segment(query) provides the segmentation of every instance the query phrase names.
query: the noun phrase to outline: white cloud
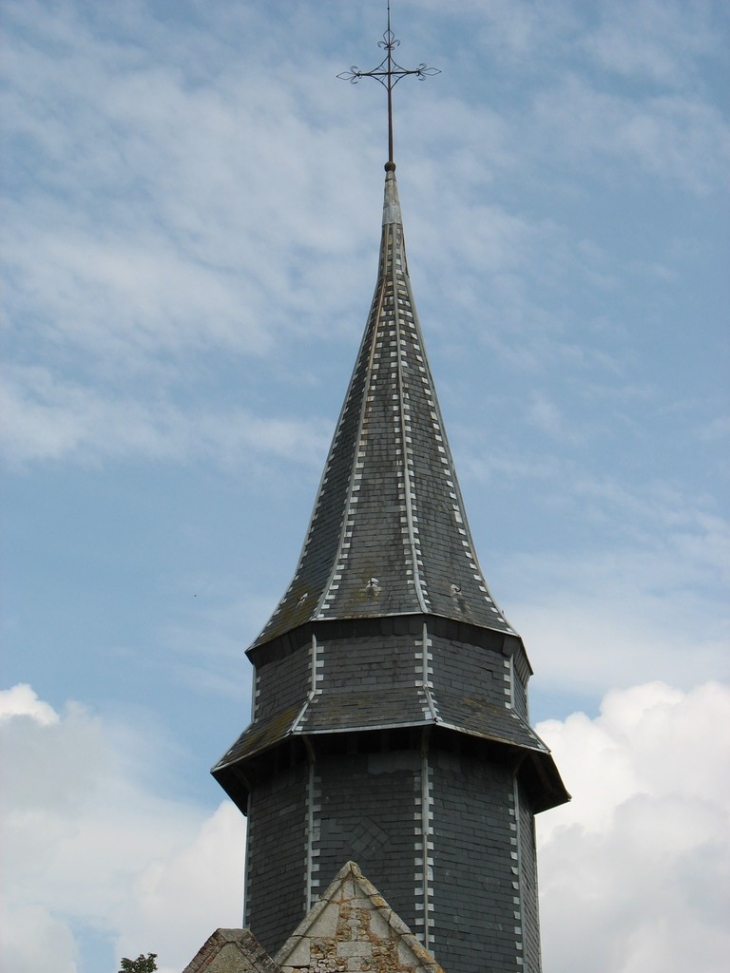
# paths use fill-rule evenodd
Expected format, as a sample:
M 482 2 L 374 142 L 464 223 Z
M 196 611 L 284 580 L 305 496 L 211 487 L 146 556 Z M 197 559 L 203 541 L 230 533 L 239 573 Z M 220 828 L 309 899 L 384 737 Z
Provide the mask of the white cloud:
M 1 942 L 7 968 L 17 973 L 35 973 L 42 968 L 77 973 L 80 949 L 75 937 L 76 925 L 92 926 L 117 945 L 118 955 L 158 951 L 162 968 L 172 971 L 185 965 L 216 926 L 240 924 L 244 823 L 238 811 L 225 801 L 214 813 L 188 802 L 157 794 L 144 780 L 158 755 L 154 740 L 141 740 L 131 726 L 113 727 L 74 704 L 59 719 L 50 719 L 53 710 L 25 686 L 17 686 L 2 695 L 2 712 L 10 715 L 3 727 L 2 805 L 6 910 Z
M 131 956 L 150 949 L 158 953 L 161 973 L 177 973 L 189 962 L 211 933 L 218 927 L 240 927 L 242 923 L 243 901 L 243 848 L 245 822 L 237 808 L 227 802 L 220 805 L 217 811 L 203 822 L 192 843 L 173 856 L 150 863 L 137 877 L 131 894 L 120 907 L 118 950 L 121 955 Z
M 51 968 L 59 973 L 77 973 L 78 948 L 68 924 L 52 915 L 47 909 L 39 906 L 28 906 L 17 908 L 5 908 L 0 936 L 0 956 L 6 969 L 19 973 L 32 973 Z
M 563 721 L 544 721 L 537 730 L 551 747 L 574 801 L 539 817 L 542 924 L 546 973 L 685 973 L 720 973 L 730 942 L 726 926 L 730 872 L 730 688 L 709 682 L 686 693 L 657 682 L 608 693 L 595 720 L 576 712 Z M 49 723 L 50 708 L 23 685 L 2 694 L 13 714 L 4 727 L 3 824 L 6 832 L 7 914 L 2 929 L 2 954 L 13 973 L 34 973 L 45 966 L 63 973 L 79 973 L 79 949 L 73 932 L 76 923 L 94 927 L 116 943 L 117 956 L 157 951 L 162 973 L 179 973 L 215 927 L 240 925 L 244 821 L 233 805 L 224 802 L 213 812 L 155 794 L 139 780 L 151 750 L 149 738 L 139 742 L 129 726 L 119 732 L 75 705 Z
M 27 716 L 41 725 L 46 726 L 57 723 L 59 719 L 58 715 L 50 705 L 38 699 L 37 695 L 28 684 L 19 684 L 8 690 L 0 690 L 0 724 L 20 716 Z
M 574 801 L 538 817 L 543 941 L 546 973 L 639 973 L 721 973 L 725 968 L 730 942 L 726 919 L 730 906 L 730 716 L 730 688 L 711 682 L 684 693 L 657 682 L 608 693 L 596 720 L 577 712 L 564 721 L 546 721 L 537 728 L 552 750 Z

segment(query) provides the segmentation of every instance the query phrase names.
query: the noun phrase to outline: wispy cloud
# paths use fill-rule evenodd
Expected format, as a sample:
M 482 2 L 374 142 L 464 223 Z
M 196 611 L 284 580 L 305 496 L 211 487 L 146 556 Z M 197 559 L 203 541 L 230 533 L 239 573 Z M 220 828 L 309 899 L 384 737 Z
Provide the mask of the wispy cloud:
M 696 193 L 710 192 L 725 183 L 730 149 L 730 128 L 719 110 L 697 98 L 682 94 L 654 94 L 639 100 L 601 91 L 585 80 L 573 75 L 555 87 L 542 92 L 534 100 L 534 117 L 536 128 L 554 156 L 556 149 L 571 168 L 591 168 L 594 179 L 609 160 L 618 159 L 638 168 L 645 175 L 659 177 L 669 186 L 677 183 Z
M 284 459 L 293 464 L 317 465 L 325 452 L 331 431 L 331 421 L 290 417 L 265 417 L 236 408 L 216 413 L 206 406 L 193 413 L 167 400 L 141 403 L 130 397 L 103 395 L 85 386 L 56 380 L 46 368 L 37 367 L 13 370 L 5 387 L 0 389 L 6 433 L 7 457 L 16 467 L 40 460 L 76 459 L 86 463 L 142 457 L 179 463 L 211 459 L 219 465 L 237 466 L 245 461 L 250 467 Z
M 595 497 L 595 510 L 615 539 L 601 543 L 600 550 L 590 551 L 580 542 L 581 526 L 576 523 L 574 536 L 567 540 L 571 550 L 549 555 L 514 555 L 509 559 L 507 574 L 514 589 L 522 592 L 516 604 L 505 606 L 519 626 L 540 674 L 540 687 L 596 694 L 606 685 L 625 686 L 637 680 L 659 678 L 690 688 L 705 672 L 730 680 L 726 649 L 730 632 L 725 596 L 730 575 L 730 526 L 721 517 L 676 501 L 657 491 L 641 505 L 648 509 L 637 510 L 637 498 L 606 484 L 601 490 L 586 484 Z
M 717 34 L 712 21 L 720 14 L 719 7 L 709 4 L 689 5 L 672 0 L 640 0 L 633 2 L 615 1 L 599 3 L 599 23 L 586 30 L 582 43 L 589 56 L 608 70 L 629 77 L 636 77 L 671 86 L 688 86 L 695 82 L 697 62 L 705 56 L 717 57 L 720 53 Z
M 108 9 L 93 15 L 83 7 L 10 2 L 6 16 L 13 27 L 6 50 L 10 83 L 3 112 L 13 158 L 6 215 L 7 310 L 12 350 L 29 382 L 20 399 L 46 423 L 64 430 L 27 455 L 78 458 L 86 441 L 98 457 L 93 435 L 77 434 L 79 412 L 95 413 L 132 397 L 140 426 L 163 427 L 159 413 L 183 408 L 176 387 L 193 388 L 210 356 L 286 365 L 290 373 L 303 349 L 317 357 L 315 344 L 356 330 L 364 314 L 363 256 L 372 253 L 372 210 L 359 186 L 375 184 L 377 101 L 331 82 L 329 54 L 308 54 L 305 69 L 279 57 L 282 23 L 263 23 L 261 10 L 247 8 L 215 16 L 192 5 L 182 17 L 163 23 L 148 8 Z M 484 203 L 484 187 L 518 172 L 524 185 L 565 192 L 566 173 L 590 172 L 593 179 L 616 180 L 619 169 L 675 182 L 686 192 L 711 191 L 721 180 L 729 135 L 719 111 L 692 85 L 690 69 L 652 68 L 666 89 L 628 95 L 587 69 L 585 52 L 625 73 L 646 60 L 647 44 L 678 64 L 715 55 L 710 15 L 650 4 L 599 7 L 595 23 L 578 4 L 488 3 L 458 7 L 480 25 L 490 53 L 557 63 L 518 103 L 468 101 L 457 88 L 404 102 L 400 115 L 405 153 L 413 140 L 424 148 L 410 169 L 409 235 L 422 275 L 420 300 L 452 329 L 442 298 L 451 298 L 466 335 L 475 333 L 512 368 L 545 369 L 554 360 L 581 369 L 587 357 L 615 369 L 618 347 L 588 350 L 575 330 L 586 300 L 613 293 L 628 268 L 593 240 L 526 206 Z M 126 455 L 180 457 L 180 446 L 140 431 L 127 435 Z M 37 395 L 39 368 L 74 395 L 77 416 Z M 318 15 L 297 16 L 307 37 L 319 33 Z M 617 328 L 591 308 L 592 327 Z M 243 407 L 255 414 L 259 404 L 242 389 Z M 457 77 L 469 68 L 463 56 L 450 67 Z M 654 258 L 666 281 L 673 267 Z M 561 55 L 575 46 L 568 73 Z M 438 249 L 432 246 L 433 226 L 440 227 Z M 145 373 L 155 389 L 139 383 Z

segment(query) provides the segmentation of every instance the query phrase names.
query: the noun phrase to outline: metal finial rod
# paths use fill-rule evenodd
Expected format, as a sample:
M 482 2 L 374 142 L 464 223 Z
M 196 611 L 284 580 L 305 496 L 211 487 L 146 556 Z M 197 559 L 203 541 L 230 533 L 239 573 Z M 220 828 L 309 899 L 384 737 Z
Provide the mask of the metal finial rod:
M 367 77 L 375 78 L 387 91 L 388 116 L 388 141 L 389 151 L 388 168 L 394 168 L 393 107 L 392 91 L 395 86 L 404 76 L 414 75 L 420 80 L 439 74 L 440 70 L 436 68 L 428 67 L 422 62 L 417 68 L 407 69 L 398 64 L 393 57 L 393 50 L 401 44 L 391 29 L 390 2 L 387 3 L 387 29 L 378 45 L 385 50 L 386 54 L 383 60 L 374 68 L 368 71 L 363 71 L 353 65 L 349 71 L 340 73 L 337 77 L 355 84 L 362 78 Z

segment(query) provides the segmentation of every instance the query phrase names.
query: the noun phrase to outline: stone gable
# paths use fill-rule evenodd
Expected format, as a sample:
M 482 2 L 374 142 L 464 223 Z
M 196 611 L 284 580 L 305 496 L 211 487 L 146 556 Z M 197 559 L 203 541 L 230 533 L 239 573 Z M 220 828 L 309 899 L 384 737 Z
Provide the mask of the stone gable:
M 182 973 L 281 973 L 280 968 L 258 942 L 250 930 L 219 928 L 210 937 Z
M 439 965 L 392 910 L 374 887 L 363 875 L 355 863 L 349 861 L 341 870 L 326 892 L 275 956 L 284 973 L 350 973 L 355 970 L 371 973 L 443 973 Z

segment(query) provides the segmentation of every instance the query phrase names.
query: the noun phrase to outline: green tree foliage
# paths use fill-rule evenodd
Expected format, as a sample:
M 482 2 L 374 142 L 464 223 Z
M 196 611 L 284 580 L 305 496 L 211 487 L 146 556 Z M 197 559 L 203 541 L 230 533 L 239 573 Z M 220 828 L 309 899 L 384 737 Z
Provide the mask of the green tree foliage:
M 156 958 L 158 954 L 148 953 L 146 957 L 141 953 L 136 960 L 131 960 L 127 958 L 122 958 L 120 973 L 154 973 L 157 969 Z

